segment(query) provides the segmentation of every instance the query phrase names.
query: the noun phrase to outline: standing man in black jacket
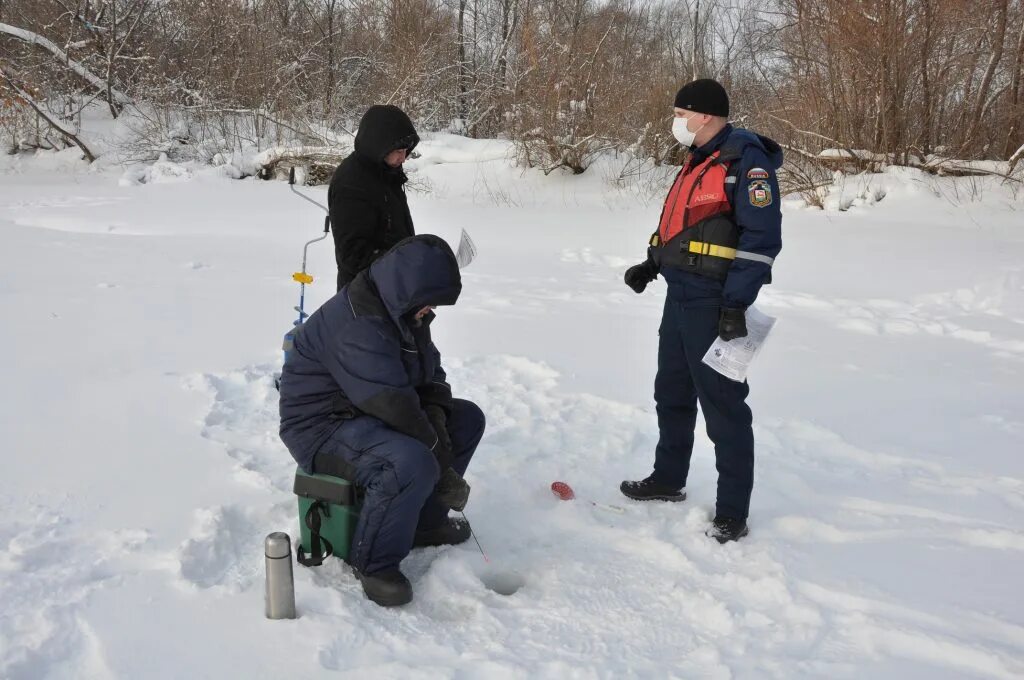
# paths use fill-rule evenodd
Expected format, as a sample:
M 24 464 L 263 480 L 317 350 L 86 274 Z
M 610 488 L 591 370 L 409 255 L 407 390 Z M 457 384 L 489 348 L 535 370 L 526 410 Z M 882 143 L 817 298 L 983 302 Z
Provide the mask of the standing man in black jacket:
M 390 105 L 376 105 L 369 108 L 361 120 L 354 143 L 355 150 L 336 169 L 328 191 L 328 199 L 338 267 L 337 289 L 339 290 L 376 259 L 402 240 L 415 234 L 404 188 L 407 178 L 401 166 L 419 142 L 419 138 L 409 117 L 400 108 Z

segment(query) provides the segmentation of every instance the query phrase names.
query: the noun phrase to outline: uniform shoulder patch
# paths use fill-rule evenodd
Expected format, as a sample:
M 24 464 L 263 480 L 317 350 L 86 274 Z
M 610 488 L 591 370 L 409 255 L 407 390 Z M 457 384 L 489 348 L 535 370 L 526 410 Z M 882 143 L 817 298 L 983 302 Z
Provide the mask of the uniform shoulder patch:
M 756 167 L 749 170 L 747 174 L 747 179 L 769 179 L 769 174 L 764 168 Z
M 773 200 L 771 187 L 768 181 L 761 179 L 749 182 L 748 191 L 750 206 L 761 208 L 771 205 Z

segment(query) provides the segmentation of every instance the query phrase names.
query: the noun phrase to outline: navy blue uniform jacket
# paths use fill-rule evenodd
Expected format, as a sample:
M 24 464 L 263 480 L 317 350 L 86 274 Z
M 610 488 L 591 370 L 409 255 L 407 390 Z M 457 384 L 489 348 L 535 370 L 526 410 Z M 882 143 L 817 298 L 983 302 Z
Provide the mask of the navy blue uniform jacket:
M 780 195 L 776 172 L 783 162 L 782 149 L 775 141 L 746 130 L 728 125 L 706 144 L 693 150 L 693 166 L 699 164 L 716 151 L 726 154 L 738 154 L 739 158 L 730 165 L 729 175 L 737 177 L 730 196 L 734 219 L 739 229 L 738 250 L 760 254 L 774 259 L 782 249 Z M 762 262 L 738 259 L 731 264 L 726 281 L 722 282 L 701 275 L 667 267 L 662 268 L 660 273 L 667 280 L 669 297 L 693 306 L 723 306 L 743 309 L 754 302 L 762 285 L 771 280 L 771 266 Z

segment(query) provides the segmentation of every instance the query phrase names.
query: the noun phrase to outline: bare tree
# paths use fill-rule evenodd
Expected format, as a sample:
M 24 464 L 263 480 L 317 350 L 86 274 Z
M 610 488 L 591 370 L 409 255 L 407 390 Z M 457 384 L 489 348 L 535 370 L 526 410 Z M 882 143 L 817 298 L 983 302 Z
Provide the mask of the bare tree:
M 973 142 L 986 108 L 993 79 L 997 68 L 1002 58 L 1006 34 L 1009 0 L 995 0 L 996 23 L 995 29 L 991 34 L 991 52 L 988 63 L 976 96 L 976 100 L 972 111 L 970 124 L 964 141 L 965 145 Z

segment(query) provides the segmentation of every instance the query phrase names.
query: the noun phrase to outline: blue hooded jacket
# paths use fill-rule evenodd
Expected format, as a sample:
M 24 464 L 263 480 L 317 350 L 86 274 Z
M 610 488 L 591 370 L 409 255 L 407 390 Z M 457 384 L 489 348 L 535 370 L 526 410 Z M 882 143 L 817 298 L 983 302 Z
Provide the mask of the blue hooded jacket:
M 445 241 L 429 234 L 404 239 L 313 313 L 298 332 L 283 369 L 280 386 L 280 436 L 301 468 L 310 473 L 314 456 L 327 438 L 346 420 L 364 415 L 374 416 L 393 429 L 422 441 L 427 448 L 433 448 L 438 438 L 423 409 L 428 403 L 451 409 L 451 391 L 429 331 L 432 313 L 417 323 L 412 316 L 424 306 L 454 305 L 461 291 L 461 279 L 455 255 Z
M 721 156 L 734 155 L 739 158 L 730 164 L 729 175 L 736 175 L 736 183 L 729 197 L 734 219 L 739 229 L 738 250 L 760 254 L 775 259 L 781 250 L 781 224 L 780 195 L 776 172 L 783 162 L 782 149 L 776 142 L 746 129 L 736 128 L 729 124 L 706 144 L 693 150 L 693 165 L 699 164 L 716 151 L 721 151 Z M 737 258 L 731 264 L 726 280 L 722 282 L 698 274 L 667 267 L 662 268 L 660 273 L 667 280 L 669 297 L 692 306 L 719 306 L 743 308 L 753 304 L 763 284 L 771 281 L 771 266 L 762 262 Z M 769 187 L 766 204 L 763 194 L 753 197 L 749 184 L 757 181 L 761 187 L 766 180 Z

